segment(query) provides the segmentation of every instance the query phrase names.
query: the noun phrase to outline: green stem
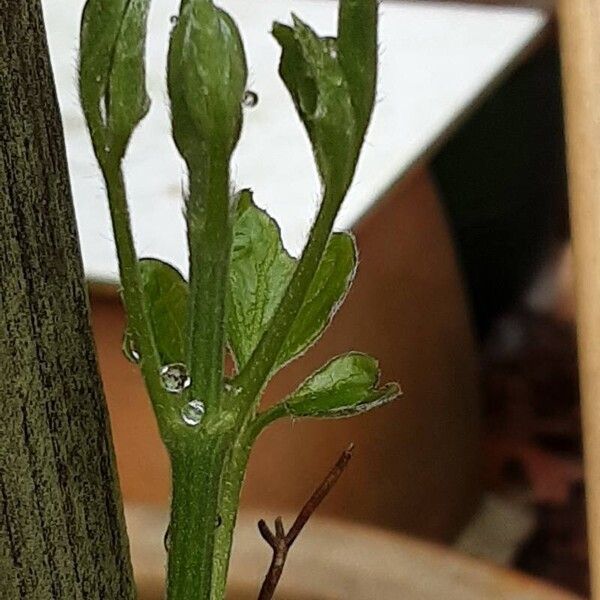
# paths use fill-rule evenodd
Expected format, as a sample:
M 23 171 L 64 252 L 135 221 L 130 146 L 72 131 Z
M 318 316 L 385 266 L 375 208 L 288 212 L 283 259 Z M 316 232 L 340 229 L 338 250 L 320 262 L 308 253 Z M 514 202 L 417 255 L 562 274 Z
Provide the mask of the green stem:
M 224 467 L 219 502 L 221 520 L 213 552 L 211 600 L 224 600 L 234 532 L 238 513 L 240 496 L 252 445 L 256 438 L 253 431 L 248 428 L 242 430 L 233 446 L 232 450 Z
M 331 194 L 326 191 L 325 196 L 314 224 L 307 244 L 288 287 L 268 327 L 247 364 L 236 378 L 235 385 L 242 390 L 239 399 L 243 411 L 247 412 L 252 410 L 275 365 L 279 354 L 291 327 L 302 305 L 317 270 L 330 237 L 343 197 L 344 193 Z
M 187 213 L 190 256 L 190 334 L 188 351 L 191 380 L 190 397 L 202 401 L 207 409 L 202 428 L 204 432 L 209 432 L 226 424 L 220 406 L 223 391 L 225 336 L 225 308 L 233 227 L 230 204 L 228 160 L 213 156 L 197 163 L 210 166 L 205 169 L 190 164 L 190 194 L 187 206 Z M 237 511 L 237 504 L 224 513 L 220 502 L 221 486 L 230 486 L 226 473 L 235 439 L 231 433 L 203 433 L 191 437 L 171 457 L 173 475 L 172 487 L 173 491 L 168 574 L 168 599 L 173 600 L 206 600 L 213 598 L 211 590 L 215 566 L 223 552 L 216 550 L 224 522 L 229 523 Z
M 232 235 L 232 222 L 230 203 L 228 161 L 212 157 L 201 163 L 210 165 L 209 170 L 190 168 L 190 195 L 187 208 L 188 229 L 190 253 L 190 335 L 189 360 L 191 368 L 191 395 L 205 403 L 208 420 L 219 407 L 223 386 L 225 335 L 225 304 L 227 288 Z
M 221 520 L 214 547 L 212 585 L 211 600 L 224 600 L 234 532 L 239 508 L 239 502 L 248 462 L 253 445 L 259 436 L 269 424 L 287 414 L 287 409 L 284 403 L 280 403 L 252 418 L 241 428 L 223 469 L 222 480 L 219 502 Z
M 175 407 L 167 396 L 160 379 L 160 361 L 149 317 L 144 300 L 142 280 L 131 229 L 130 216 L 127 202 L 125 185 L 120 167 L 104 159 L 102 167 L 107 188 L 114 235 L 116 244 L 123 298 L 130 328 L 133 334 L 137 349 L 140 355 L 140 366 L 149 394 L 154 406 L 163 440 L 169 440 L 169 424 L 179 420 Z
M 214 559 L 215 540 L 220 527 L 221 519 L 219 503 L 219 496 L 224 468 L 232 441 L 229 435 L 222 435 L 218 437 L 194 438 L 190 444 L 184 444 L 171 454 L 173 495 L 171 505 L 171 518 L 168 539 L 169 550 L 168 559 L 167 600 L 210 600 Z

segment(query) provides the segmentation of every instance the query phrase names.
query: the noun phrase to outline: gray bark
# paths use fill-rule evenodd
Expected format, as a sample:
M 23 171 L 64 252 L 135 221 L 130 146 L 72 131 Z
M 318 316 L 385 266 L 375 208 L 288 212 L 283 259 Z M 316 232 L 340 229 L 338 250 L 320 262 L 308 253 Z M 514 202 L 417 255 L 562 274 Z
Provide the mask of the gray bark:
M 88 307 L 69 182 L 62 129 L 46 43 L 40 0 L 0 0 L 0 599 L 47 600 L 121 600 L 134 598 L 132 578 L 108 419 L 91 336 Z

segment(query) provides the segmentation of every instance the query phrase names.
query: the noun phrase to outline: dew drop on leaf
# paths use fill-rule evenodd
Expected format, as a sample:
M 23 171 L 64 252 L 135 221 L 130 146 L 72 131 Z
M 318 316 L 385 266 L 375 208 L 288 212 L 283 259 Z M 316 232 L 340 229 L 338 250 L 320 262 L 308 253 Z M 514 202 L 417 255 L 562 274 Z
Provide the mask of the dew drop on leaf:
M 205 406 L 203 402 L 199 400 L 192 400 L 183 407 L 181 415 L 185 424 L 192 427 L 198 426 L 201 422 L 205 413 Z
M 183 393 L 191 384 L 191 380 L 188 374 L 187 367 L 181 363 L 174 363 L 162 367 L 160 372 L 161 382 L 164 388 L 168 393 L 179 394 Z
M 247 108 L 254 108 L 258 103 L 259 99 L 257 93 L 248 89 L 244 94 L 242 102 L 243 106 Z
M 170 18 L 170 23 L 173 25 L 177 25 L 178 21 L 178 16 L 176 15 L 172 15 Z

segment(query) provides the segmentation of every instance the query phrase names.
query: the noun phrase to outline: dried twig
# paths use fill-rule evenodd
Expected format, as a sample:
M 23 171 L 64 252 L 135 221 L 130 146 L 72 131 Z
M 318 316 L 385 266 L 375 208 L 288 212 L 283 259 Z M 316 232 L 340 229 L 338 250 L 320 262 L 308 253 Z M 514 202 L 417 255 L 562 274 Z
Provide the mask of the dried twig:
M 275 521 L 275 533 L 271 530 L 264 520 L 259 520 L 258 527 L 260 534 L 273 550 L 273 557 L 259 595 L 258 600 L 272 600 L 283 571 L 289 551 L 298 536 L 318 507 L 335 485 L 346 468 L 352 456 L 354 445 L 350 444 L 340 457 L 329 473 L 305 504 L 291 527 L 286 534 L 281 517 L 277 517 Z

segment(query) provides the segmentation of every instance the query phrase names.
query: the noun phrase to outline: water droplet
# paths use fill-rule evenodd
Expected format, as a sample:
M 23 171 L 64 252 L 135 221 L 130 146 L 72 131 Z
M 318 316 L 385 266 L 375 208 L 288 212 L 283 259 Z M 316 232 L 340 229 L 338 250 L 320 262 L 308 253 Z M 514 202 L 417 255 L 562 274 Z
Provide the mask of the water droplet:
M 106 153 L 110 153 L 111 149 L 109 145 L 105 145 L 104 149 Z
M 136 349 L 134 344 L 133 337 L 129 331 L 127 331 L 124 336 L 122 344 L 122 350 L 123 354 L 128 361 L 134 364 L 139 364 L 141 358 L 139 353 Z
M 334 59 L 338 58 L 337 40 L 334 38 L 327 38 L 326 41 L 326 46 L 330 57 Z
M 180 394 L 190 386 L 191 380 L 188 374 L 186 365 L 180 363 L 174 363 L 162 367 L 160 374 L 163 387 L 169 393 Z
M 179 19 L 177 15 L 172 15 L 170 18 L 170 23 L 173 25 L 177 25 Z
M 171 543 L 171 525 L 169 524 L 165 533 L 163 541 L 165 550 L 168 552 L 170 551 Z
M 100 83 L 102 81 L 102 77 L 99 73 L 99 75 L 97 75 L 95 79 L 97 83 Z
M 229 381 L 225 381 L 224 385 L 224 389 L 226 393 L 231 393 L 233 390 L 233 386 Z
M 242 102 L 243 106 L 247 108 L 251 108 L 255 107 L 258 103 L 259 99 L 257 93 L 248 89 L 244 94 Z
M 215 528 L 219 528 L 222 524 L 223 520 L 221 516 L 222 515 L 217 515 L 216 519 L 215 520 Z
M 192 400 L 182 408 L 182 418 L 185 424 L 193 427 L 198 426 L 201 422 L 204 416 L 205 412 L 205 407 L 203 402 L 198 400 Z

